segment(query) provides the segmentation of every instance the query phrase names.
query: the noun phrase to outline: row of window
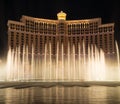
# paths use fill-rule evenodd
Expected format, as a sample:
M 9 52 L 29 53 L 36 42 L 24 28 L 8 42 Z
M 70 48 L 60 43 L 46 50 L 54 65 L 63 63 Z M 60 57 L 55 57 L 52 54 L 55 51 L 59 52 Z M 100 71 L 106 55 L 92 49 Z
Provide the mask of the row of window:
M 11 23 L 9 27 L 9 28 L 14 30 L 25 31 L 25 26 L 23 25 L 17 24 L 13 24 Z
M 9 27 L 10 29 L 14 29 L 19 31 L 23 31 L 32 32 L 44 34 L 51 34 L 55 35 L 57 33 L 57 29 L 60 34 L 64 34 L 67 28 L 67 30 L 69 35 L 80 34 L 85 34 L 103 32 L 110 32 L 114 30 L 113 26 L 99 27 L 98 28 L 98 24 L 97 22 L 93 23 L 85 23 L 69 24 L 68 23 L 67 27 L 66 29 L 65 23 L 61 23 L 57 24 L 44 22 L 45 23 L 41 22 L 36 22 L 28 20 L 26 20 L 26 26 L 19 24 L 17 24 L 11 23 Z
M 36 40 L 41 40 L 43 36 L 43 39 L 47 40 L 48 39 L 49 40 L 53 38 L 54 40 L 55 38 L 59 39 L 57 38 L 61 39 L 65 39 L 66 38 L 75 40 L 73 39 L 81 39 L 79 38 L 83 39 L 84 38 L 88 40 L 89 37 L 94 38 L 94 37 L 97 38 L 98 37 L 101 41 L 103 36 L 104 37 L 107 39 L 107 37 L 111 37 L 111 40 L 113 35 L 114 34 L 107 34 L 101 35 L 103 34 L 98 35 L 94 35 L 82 36 L 68 37 L 67 37 L 63 35 L 59 36 L 55 37 L 57 36 L 53 37 L 44 35 L 36 35 L 30 34 L 18 33 L 10 32 L 12 33 L 8 36 L 11 36 L 11 40 L 15 39 L 13 38 L 16 37 L 16 40 L 20 40 L 18 39 L 23 40 L 30 40 L 31 38 L 31 40 L 35 39 Z M 40 39 L 39 38 L 40 36 Z M 91 40 L 91 39 L 90 38 L 90 40 Z
M 76 24 L 72 23 L 74 24 L 70 24 L 69 23 L 68 28 L 72 29 L 73 28 L 79 28 L 77 29 L 86 28 L 97 28 L 98 26 L 98 22 L 95 22 L 91 23 L 74 23 Z
M 42 52 L 44 44 L 47 42 L 52 42 L 52 44 L 53 46 L 56 42 L 55 43 L 56 39 L 55 37 L 40 36 L 39 39 L 37 35 L 33 36 L 35 35 L 28 36 L 28 34 L 24 35 L 25 34 L 19 34 L 21 35 L 17 34 L 19 33 L 15 34 L 12 32 L 10 38 L 11 43 L 11 47 L 13 47 L 13 48 L 20 45 L 22 47 L 21 50 L 23 49 L 24 44 L 27 45 L 29 45 L 29 41 L 31 44 L 34 43 L 35 51 L 41 50 L 41 52 Z M 102 35 L 96 36 L 98 35 L 93 36 L 75 37 L 70 37 L 68 38 L 68 42 L 72 43 L 73 44 L 77 45 L 79 42 L 84 40 L 87 45 L 88 43 L 100 45 L 100 47 L 105 49 L 112 50 L 112 42 L 113 44 L 112 34 L 107 35 L 106 33 L 106 35 Z M 59 40 L 59 41 L 64 42 L 66 42 L 66 38 L 63 37 L 65 36 L 61 36 Z M 32 51 L 31 48 L 28 50 Z M 55 52 L 55 47 L 53 51 Z M 29 47 L 31 47 L 30 45 Z M 38 47 L 39 46 L 41 47 Z M 111 49 L 108 49 L 109 48 Z
M 109 27 L 100 27 L 99 30 L 100 34 L 102 32 L 109 32 L 113 31 L 113 27 L 111 26 L 107 26 Z

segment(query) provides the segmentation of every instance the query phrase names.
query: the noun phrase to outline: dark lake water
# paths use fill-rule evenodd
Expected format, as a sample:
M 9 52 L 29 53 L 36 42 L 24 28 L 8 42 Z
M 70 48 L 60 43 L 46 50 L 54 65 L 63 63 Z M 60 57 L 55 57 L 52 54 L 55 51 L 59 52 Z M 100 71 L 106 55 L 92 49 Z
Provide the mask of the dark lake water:
M 0 104 L 120 104 L 120 87 L 110 87 L 100 86 L 82 87 L 76 87 L 78 86 L 70 87 L 57 86 L 48 88 L 35 87 L 19 89 L 9 88 L 0 89 Z

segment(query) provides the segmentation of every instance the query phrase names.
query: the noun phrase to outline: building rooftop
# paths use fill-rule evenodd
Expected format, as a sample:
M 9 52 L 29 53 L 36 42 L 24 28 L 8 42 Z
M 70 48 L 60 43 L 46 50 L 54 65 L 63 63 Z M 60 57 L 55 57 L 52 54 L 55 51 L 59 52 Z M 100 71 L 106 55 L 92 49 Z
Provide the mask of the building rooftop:
M 62 11 L 57 14 L 58 20 L 66 20 L 66 16 L 67 14 Z

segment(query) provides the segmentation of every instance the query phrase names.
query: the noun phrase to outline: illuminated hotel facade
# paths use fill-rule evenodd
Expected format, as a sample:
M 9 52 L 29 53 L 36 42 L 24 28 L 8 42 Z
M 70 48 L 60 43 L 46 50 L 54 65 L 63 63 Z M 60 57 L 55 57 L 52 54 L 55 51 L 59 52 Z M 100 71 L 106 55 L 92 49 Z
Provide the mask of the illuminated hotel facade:
M 106 54 L 113 53 L 114 53 L 114 23 L 102 24 L 101 22 L 101 18 L 86 19 L 80 20 L 66 20 L 66 13 L 65 13 L 61 11 L 61 12 L 57 14 L 58 20 L 44 19 L 31 17 L 29 16 L 25 16 L 23 15 L 19 22 L 11 20 L 8 21 L 8 47 L 15 50 L 18 46 L 22 54 L 24 47 L 26 47 L 28 48 L 28 52 L 30 55 L 33 50 L 32 51 L 32 47 L 34 47 L 34 53 L 37 54 L 44 54 L 45 50 L 45 45 L 46 45 L 48 53 L 49 53 L 50 49 L 49 47 L 51 47 L 51 53 L 52 55 L 56 54 L 57 50 L 56 50 L 58 46 L 59 48 L 59 52 L 61 52 L 62 46 L 64 49 L 64 54 L 67 54 L 69 45 L 70 54 L 72 51 L 73 44 L 75 48 L 75 54 L 77 54 L 79 50 L 78 51 L 79 44 L 81 44 L 84 42 L 85 51 L 84 53 L 87 54 L 88 52 L 88 46 L 91 46 L 92 43 L 94 50 L 95 46 L 99 49 L 103 49 L 103 50 Z M 83 45 L 82 44 L 80 48 L 81 53 L 83 53 Z

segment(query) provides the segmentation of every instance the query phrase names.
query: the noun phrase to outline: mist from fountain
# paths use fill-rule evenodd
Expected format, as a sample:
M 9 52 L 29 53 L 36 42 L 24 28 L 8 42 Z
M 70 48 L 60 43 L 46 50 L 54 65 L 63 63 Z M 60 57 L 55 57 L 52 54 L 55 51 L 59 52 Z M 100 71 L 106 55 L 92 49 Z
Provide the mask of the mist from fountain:
M 55 56 L 52 53 L 52 49 L 51 44 L 50 42 L 47 48 L 47 44 L 45 44 L 45 49 L 44 54 L 35 54 L 34 51 L 34 46 L 32 46 L 32 51 L 31 56 L 28 52 L 28 47 L 23 46 L 23 51 L 22 56 L 20 52 L 20 47 L 16 48 L 16 50 L 13 50 L 9 48 L 7 59 L 6 70 L 6 80 L 9 81 L 47 81 L 52 82 L 67 81 L 71 82 L 78 81 L 82 82 L 87 81 L 109 81 L 114 80 L 112 81 L 120 80 L 118 72 L 120 73 L 119 55 L 119 51 L 117 43 L 116 42 L 117 60 L 117 67 L 113 65 L 115 64 L 110 65 L 106 64 L 106 60 L 104 52 L 102 50 L 98 50 L 96 46 L 94 49 L 93 45 L 89 46 L 88 47 L 88 54 L 85 54 L 85 45 L 83 42 L 83 52 L 82 54 L 80 46 L 81 48 L 80 42 L 78 45 L 78 54 L 75 54 L 75 47 L 74 45 L 70 46 L 70 43 L 68 43 L 68 47 L 67 54 L 64 54 L 64 47 L 62 43 L 61 48 L 61 52 L 59 47 L 60 43 L 57 43 L 57 48 Z M 69 51 L 72 50 L 71 52 Z

